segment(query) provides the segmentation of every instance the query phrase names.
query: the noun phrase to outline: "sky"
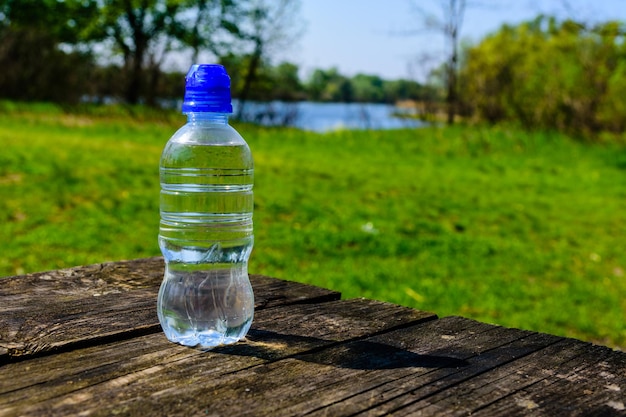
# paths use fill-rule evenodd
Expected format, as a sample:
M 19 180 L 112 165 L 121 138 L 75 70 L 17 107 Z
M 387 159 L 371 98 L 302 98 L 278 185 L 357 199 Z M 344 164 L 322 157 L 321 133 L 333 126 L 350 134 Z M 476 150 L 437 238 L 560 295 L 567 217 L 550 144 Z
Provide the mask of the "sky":
M 444 39 L 441 33 L 423 30 L 423 15 L 417 10 L 418 6 L 427 13 L 441 16 L 440 0 L 301 0 L 300 23 L 304 25 L 301 37 L 280 55 L 279 59 L 297 63 L 300 67 L 302 76 L 306 77 L 316 68 L 328 69 L 335 66 L 343 75 L 352 76 L 358 73 L 375 74 L 387 79 L 409 79 L 422 80 L 430 67 L 435 64 L 432 57 L 440 56 L 444 50 Z M 461 30 L 461 38 L 475 43 L 486 35 L 497 30 L 504 23 L 513 24 L 532 19 L 541 13 L 565 17 L 570 17 L 587 22 L 595 22 L 616 19 L 626 21 L 626 0 L 487 0 L 475 1 L 469 0 Z

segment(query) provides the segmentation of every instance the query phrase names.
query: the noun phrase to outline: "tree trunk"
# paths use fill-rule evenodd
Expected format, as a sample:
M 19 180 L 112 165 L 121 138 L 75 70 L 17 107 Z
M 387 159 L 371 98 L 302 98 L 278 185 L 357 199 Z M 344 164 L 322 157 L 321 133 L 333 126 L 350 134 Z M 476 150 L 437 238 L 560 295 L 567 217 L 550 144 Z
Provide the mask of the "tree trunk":
M 446 98 L 447 110 L 447 124 L 453 125 L 456 112 L 457 98 L 457 64 L 458 60 L 456 42 L 456 35 L 453 38 L 453 49 L 448 66 L 447 85 L 447 94 Z
M 244 80 L 244 84 L 238 98 L 239 100 L 239 104 L 236 119 L 242 119 L 243 115 L 245 104 L 247 100 L 253 83 L 256 77 L 256 73 L 261 59 L 262 51 L 262 44 L 259 39 L 256 42 L 255 50 L 251 58 L 246 76 Z
M 446 14 L 447 23 L 444 26 L 446 35 L 450 44 L 450 54 L 448 62 L 447 75 L 447 92 L 446 96 L 447 112 L 447 124 L 453 125 L 457 109 L 458 93 L 458 38 L 463 19 L 466 4 L 466 0 L 449 0 L 448 6 L 448 10 L 443 12 Z

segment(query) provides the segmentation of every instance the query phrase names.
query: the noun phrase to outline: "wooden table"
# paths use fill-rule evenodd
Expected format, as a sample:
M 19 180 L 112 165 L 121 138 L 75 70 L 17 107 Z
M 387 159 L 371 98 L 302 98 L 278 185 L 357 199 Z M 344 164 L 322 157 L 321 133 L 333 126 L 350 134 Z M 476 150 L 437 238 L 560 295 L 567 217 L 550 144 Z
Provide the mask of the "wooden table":
M 626 353 L 556 336 L 494 326 L 459 317 L 438 318 L 433 314 L 367 299 L 340 300 L 340 294 L 325 289 L 259 276 L 251 276 L 256 296 L 256 318 L 246 342 L 206 352 L 169 343 L 160 330 L 156 316 L 156 295 L 164 272 L 161 258 L 126 261 L 0 279 L 0 416 L 45 415 L 96 415 L 267 416 L 300 415 L 329 416 L 360 415 L 595 415 L 626 415 Z

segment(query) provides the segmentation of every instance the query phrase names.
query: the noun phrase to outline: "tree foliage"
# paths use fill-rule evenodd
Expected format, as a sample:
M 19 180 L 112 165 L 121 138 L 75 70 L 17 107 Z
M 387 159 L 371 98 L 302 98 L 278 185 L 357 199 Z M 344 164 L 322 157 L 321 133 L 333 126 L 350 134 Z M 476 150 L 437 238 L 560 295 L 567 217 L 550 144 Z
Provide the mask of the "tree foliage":
M 238 36 L 250 45 L 250 51 L 246 56 L 246 67 L 241 69 L 243 82 L 237 92 L 239 99 L 239 105 L 237 111 L 237 117 L 241 118 L 244 112 L 245 103 L 250 97 L 263 63 L 263 59 L 269 55 L 269 51 L 274 48 L 279 48 L 287 42 L 293 41 L 299 34 L 293 30 L 299 8 L 299 3 L 292 0 L 250 0 L 242 5 L 244 18 L 238 29 Z
M 626 126 L 626 25 L 618 22 L 607 22 L 593 26 L 571 20 L 559 21 L 545 15 L 516 26 L 506 26 L 463 51 L 455 50 L 466 1 L 441 0 L 447 20 L 437 20 L 438 28 L 447 34 L 450 46 L 447 61 L 434 72 L 427 86 L 410 80 L 386 80 L 371 74 L 344 75 L 336 68 L 314 70 L 303 80 L 296 64 L 286 62 L 274 64 L 274 53 L 299 36 L 298 0 L 0 0 L 0 97 L 19 100 L 47 100 L 73 104 L 87 98 L 104 103 L 112 98 L 131 103 L 143 102 L 154 105 L 169 99 L 180 99 L 183 93 L 183 74 L 164 72 L 163 63 L 174 53 L 197 60 L 201 54 L 208 53 L 226 66 L 232 78 L 233 95 L 240 99 L 240 112 L 246 100 L 267 101 L 397 102 L 407 100 L 439 112 L 445 100 L 448 120 L 451 110 L 480 121 L 519 123 L 529 128 L 554 129 L 587 137 L 602 131 L 625 132 Z M 452 81 L 450 69 L 459 65 L 459 76 Z
M 434 89 L 412 80 L 403 79 L 393 80 L 386 80 L 376 75 L 360 74 L 350 77 L 343 75 L 334 67 L 327 70 L 315 69 L 304 83 L 305 90 L 307 99 L 314 101 L 329 102 L 358 102 L 395 103 L 401 101 L 420 101 L 432 98 Z
M 98 16 L 91 25 L 92 30 L 88 34 L 87 41 L 110 41 L 114 46 L 114 51 L 120 53 L 123 58 L 123 65 L 127 78 L 125 93 L 125 99 L 133 105 L 139 101 L 146 68 L 158 66 L 161 60 L 157 55 L 159 41 L 163 49 L 169 49 L 170 38 L 175 32 L 177 14 L 181 5 L 179 1 L 149 0 L 105 0 L 102 4 Z
M 87 0 L 83 1 L 29 0 L 0 0 L 0 86 L 1 97 L 17 100 L 41 100 L 63 102 L 77 101 L 81 94 L 81 88 L 93 65 L 92 57 L 88 52 L 74 51 L 67 52 L 59 48 L 59 44 L 69 44 L 77 42 L 81 35 L 81 29 L 96 11 L 95 2 Z
M 463 91 L 465 107 L 476 118 L 494 123 L 502 121 L 516 121 L 529 128 L 554 129 L 576 134 L 588 134 L 606 130 L 621 132 L 625 129 L 626 91 L 626 34 L 624 26 L 616 22 L 609 22 L 592 27 L 570 20 L 558 22 L 553 18 L 541 17 L 514 27 L 504 26 L 468 51 L 467 60 L 462 72 Z
M 0 0 L 0 27 L 4 30 L 8 29 L 17 30 L 29 29 L 31 31 L 45 32 L 53 42 L 75 43 L 79 41 L 83 32 L 83 28 L 88 27 L 98 12 L 98 4 L 96 0 L 67 0 L 63 1 L 53 0 Z
M 425 30 L 437 32 L 443 36 L 445 41 L 446 49 L 444 53 L 444 62 L 441 68 L 443 71 L 441 79 L 445 87 L 446 119 L 448 124 L 454 123 L 455 117 L 458 111 L 459 103 L 459 88 L 458 83 L 459 61 L 459 40 L 466 9 L 468 5 L 466 0 L 438 0 L 439 13 L 433 14 L 426 11 L 418 1 L 413 1 L 413 7 L 420 17 L 421 25 Z
M 93 67 L 90 57 L 78 52 L 66 53 L 58 49 L 57 45 L 47 32 L 33 28 L 13 28 L 4 30 L 0 36 L 0 91 L 2 97 L 14 100 L 54 101 L 62 103 L 77 102 L 80 98 L 85 79 L 89 77 L 90 71 Z M 16 66 L 17 61 L 20 65 Z
M 258 62 L 267 57 L 275 40 L 290 23 L 290 15 L 281 16 L 282 10 L 294 10 L 298 2 L 293 0 L 283 0 L 279 2 L 256 0 L 0 0 L 0 41 L 4 41 L 0 51 L 0 60 L 7 72 L 0 79 L 0 96 L 22 99 L 59 99 L 51 94 L 12 94 L 11 85 L 17 82 L 16 74 L 24 74 L 39 49 L 47 52 L 46 68 L 39 69 L 40 79 L 37 83 L 43 88 L 57 77 L 63 79 L 62 69 L 71 72 L 78 58 L 84 58 L 82 62 L 93 70 L 88 77 L 82 77 L 83 86 L 68 85 L 64 87 L 83 94 L 99 96 L 109 91 L 132 105 L 141 101 L 155 105 L 164 84 L 170 81 L 163 71 L 164 61 L 174 52 L 181 53 L 191 51 L 192 60 L 196 63 L 201 52 L 208 52 L 218 59 L 238 51 L 248 51 L 252 58 L 245 78 L 248 91 L 256 80 Z M 24 36 L 29 45 L 13 41 Z M 76 95 L 71 95 L 66 101 L 76 101 Z M 118 67 L 118 75 L 110 71 L 114 66 Z M 112 81 L 113 85 L 99 85 L 104 81 Z M 98 55 L 89 52 L 98 51 Z
M 150 103 L 154 102 L 163 63 L 168 54 L 176 49 L 189 48 L 193 50 L 193 55 L 196 60 L 200 50 L 204 49 L 217 53 L 224 42 L 219 39 L 220 30 L 235 36 L 238 32 L 232 21 L 239 3 L 229 0 L 103 0 L 99 5 L 97 17 L 91 21 L 90 30 L 85 31 L 84 41 L 91 43 L 105 42 L 113 46 L 112 53 L 121 56 L 126 77 L 124 99 L 130 103 L 137 103 L 142 96 Z

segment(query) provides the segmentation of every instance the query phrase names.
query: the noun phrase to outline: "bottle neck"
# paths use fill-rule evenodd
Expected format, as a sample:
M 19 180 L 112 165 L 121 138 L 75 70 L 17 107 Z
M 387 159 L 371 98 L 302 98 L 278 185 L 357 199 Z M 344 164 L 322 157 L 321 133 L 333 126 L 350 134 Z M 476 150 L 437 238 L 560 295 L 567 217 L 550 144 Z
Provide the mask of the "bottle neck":
M 203 124 L 207 123 L 214 124 L 228 124 L 229 113 L 205 112 L 188 112 L 187 115 L 188 123 L 195 124 Z

